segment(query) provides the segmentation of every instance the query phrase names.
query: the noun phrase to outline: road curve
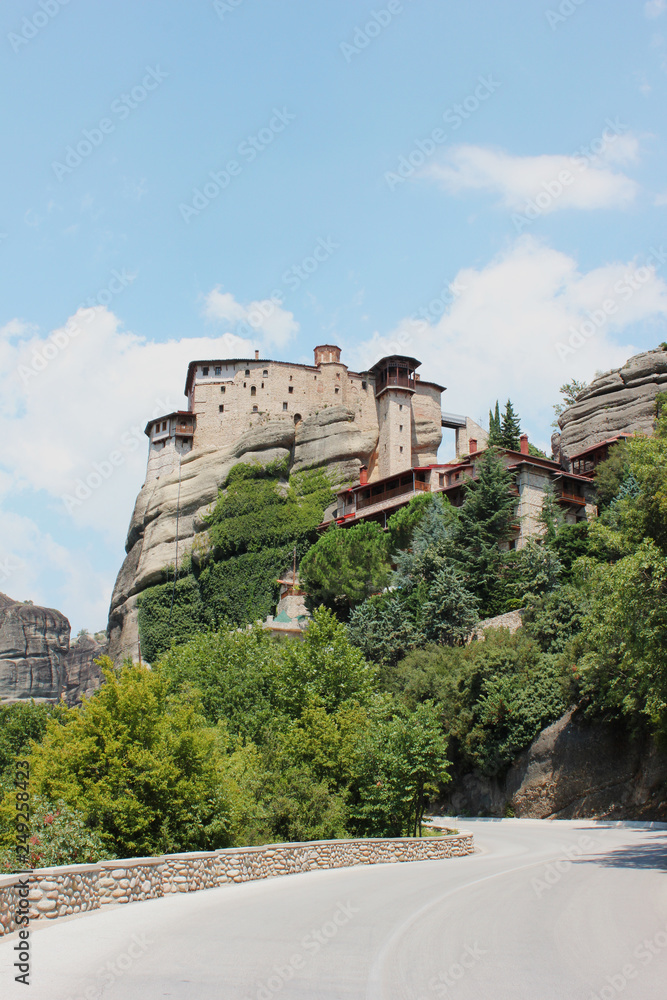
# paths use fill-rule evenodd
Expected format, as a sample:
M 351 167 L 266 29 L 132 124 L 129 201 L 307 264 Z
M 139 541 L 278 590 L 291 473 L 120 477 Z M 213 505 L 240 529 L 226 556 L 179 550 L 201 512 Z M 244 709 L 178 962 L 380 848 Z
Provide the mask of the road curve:
M 110 908 L 57 921 L 33 923 L 30 994 L 14 980 L 16 934 L 0 940 L 0 996 L 55 1000 L 163 1000 L 439 1000 L 615 1000 L 664 1000 L 667 996 L 667 830 L 577 821 L 465 820 L 460 827 L 473 830 L 478 852 L 473 856 L 442 861 L 360 867 L 282 877 Z

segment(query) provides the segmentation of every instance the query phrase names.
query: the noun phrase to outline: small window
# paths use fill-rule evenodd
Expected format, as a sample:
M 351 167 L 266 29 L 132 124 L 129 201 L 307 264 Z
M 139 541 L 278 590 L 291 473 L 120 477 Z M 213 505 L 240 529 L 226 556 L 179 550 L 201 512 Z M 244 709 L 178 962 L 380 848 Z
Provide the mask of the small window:
M 399 431 L 402 432 L 403 430 L 403 425 L 399 425 Z
M 367 383 L 366 381 L 362 381 L 361 386 L 362 384 L 362 390 L 364 390 L 364 392 L 367 388 Z
M 400 453 L 403 453 L 403 446 L 400 446 L 400 450 L 399 448 Z
M 252 409 L 253 414 L 258 412 L 258 406 L 256 405 L 254 405 Z
M 289 387 L 288 385 L 288 391 L 289 393 L 293 393 L 293 391 L 294 387 L 290 385 Z
M 219 411 L 220 413 L 224 412 L 224 404 L 219 404 Z
M 439 483 L 440 487 L 444 487 L 444 483 L 445 477 L 443 473 L 439 474 Z
M 264 386 L 264 382 L 261 383 L 261 387 L 263 390 Z
M 162 425 L 162 430 L 165 431 L 167 430 L 167 423 L 165 420 Z
M 403 405 L 401 404 L 399 404 L 399 411 L 402 411 L 403 407 Z
M 225 386 L 221 386 L 221 390 L 220 388 L 221 393 L 225 394 Z
M 337 387 L 335 389 L 335 394 L 339 394 L 341 388 Z
M 283 411 L 287 411 L 288 407 L 288 406 L 287 402 L 283 402 L 282 407 Z
M 256 387 L 253 385 L 251 388 L 251 396 L 255 396 L 256 394 Z
M 243 384 L 244 389 L 247 385 L 247 384 L 245 381 Z
M 220 376 L 221 374 L 221 366 L 216 366 L 214 370 L 215 376 Z
M 244 374 L 247 378 L 250 374 L 250 370 L 248 369 L 246 369 Z
M 209 368 L 210 367 L 206 366 L 202 368 L 202 376 L 206 378 L 209 374 Z
M 263 376 L 266 377 L 267 377 L 269 373 L 267 369 L 263 370 Z

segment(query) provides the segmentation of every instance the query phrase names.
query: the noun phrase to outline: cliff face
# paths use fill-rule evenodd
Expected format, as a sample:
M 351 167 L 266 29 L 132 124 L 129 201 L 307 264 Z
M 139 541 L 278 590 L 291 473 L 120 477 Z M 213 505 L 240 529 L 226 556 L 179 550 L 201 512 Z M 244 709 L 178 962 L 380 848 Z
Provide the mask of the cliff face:
M 176 513 L 178 505 L 178 563 L 191 550 L 196 537 L 206 547 L 205 518 L 231 468 L 239 462 L 268 463 L 288 457 L 291 472 L 314 467 L 327 468 L 335 484 L 358 479 L 360 466 L 366 464 L 377 443 L 377 435 L 363 430 L 355 423 L 353 411 L 342 405 L 329 407 L 295 425 L 292 421 L 274 420 L 251 430 L 224 446 L 203 448 L 184 455 L 181 466 L 180 497 L 178 472 L 149 480 L 138 495 L 129 528 L 126 544 L 127 555 L 119 573 L 112 596 L 108 628 L 110 656 L 117 662 L 125 657 L 138 658 L 138 596 L 144 589 L 165 580 L 165 568 L 174 565 L 176 553 Z
M 10 703 L 22 700 L 55 701 L 62 697 L 71 705 L 78 703 L 83 693 L 90 694 L 100 685 L 101 672 L 94 662 L 106 649 L 90 637 L 82 637 L 70 647 L 70 624 L 67 618 L 58 611 L 15 601 L 0 593 L 0 703 Z
M 24 699 L 55 700 L 60 697 L 64 679 L 64 658 L 69 648 L 70 623 L 59 611 L 14 601 L 5 595 L 0 595 L 0 701 L 9 702 Z
M 444 810 L 459 814 L 503 816 L 509 806 L 516 817 L 542 819 L 572 819 L 595 818 L 667 821 L 667 752 L 659 750 L 649 739 L 632 738 L 620 725 L 585 720 L 577 710 L 571 710 L 538 735 L 530 747 L 520 754 L 503 780 L 468 773 L 457 780 L 443 805 Z
M 658 349 L 639 354 L 631 358 L 620 368 L 602 374 L 577 398 L 577 402 L 565 410 L 559 418 L 560 436 L 555 435 L 552 443 L 557 457 L 568 469 L 570 457 L 620 433 L 651 433 L 655 416 L 655 398 L 658 393 L 667 389 L 667 351 Z

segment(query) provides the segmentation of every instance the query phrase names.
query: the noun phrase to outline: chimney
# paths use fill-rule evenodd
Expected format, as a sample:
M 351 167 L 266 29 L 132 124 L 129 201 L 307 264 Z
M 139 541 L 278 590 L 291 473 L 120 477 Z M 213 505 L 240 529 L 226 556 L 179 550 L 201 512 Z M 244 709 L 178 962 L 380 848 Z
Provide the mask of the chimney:
M 367 485 L 368 479 L 368 470 L 366 466 L 362 466 L 360 469 L 360 485 Z
M 528 435 L 524 433 L 520 437 L 520 448 L 521 454 L 528 455 L 529 453 Z
M 469 438 L 469 453 L 472 454 L 477 452 L 478 448 L 478 444 L 477 439 L 473 438 Z
M 255 360 L 259 360 L 259 350 L 255 350 Z

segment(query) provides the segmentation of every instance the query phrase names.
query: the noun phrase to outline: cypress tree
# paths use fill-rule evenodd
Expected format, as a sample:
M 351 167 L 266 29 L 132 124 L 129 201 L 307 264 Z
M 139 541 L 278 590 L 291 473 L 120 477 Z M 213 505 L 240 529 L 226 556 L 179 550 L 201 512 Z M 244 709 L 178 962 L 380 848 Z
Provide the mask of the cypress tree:
M 520 419 L 513 406 L 508 398 L 503 416 L 500 434 L 501 446 L 510 450 L 519 451 L 520 447 Z
M 502 444 L 501 431 L 501 422 L 498 399 L 496 401 L 495 408 L 495 412 L 489 411 L 489 438 L 488 442 L 490 446 L 499 446 Z

